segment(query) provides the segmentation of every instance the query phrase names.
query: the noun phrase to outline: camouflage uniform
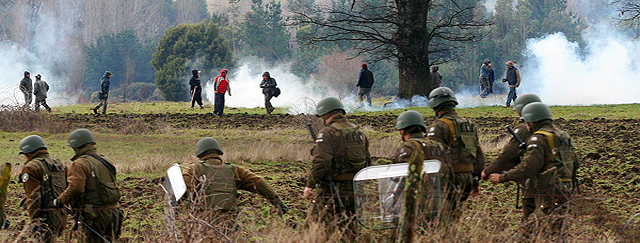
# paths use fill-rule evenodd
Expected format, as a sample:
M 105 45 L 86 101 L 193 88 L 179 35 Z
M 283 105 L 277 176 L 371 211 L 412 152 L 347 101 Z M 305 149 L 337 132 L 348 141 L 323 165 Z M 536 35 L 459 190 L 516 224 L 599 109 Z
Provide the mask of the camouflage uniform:
M 87 224 L 97 231 L 109 241 L 113 241 L 119 237 L 121 224 L 123 219 L 119 207 L 118 201 L 120 197 L 120 193 L 116 183 L 116 175 L 110 171 L 110 169 L 93 156 L 98 156 L 95 144 L 86 144 L 85 146 L 77 150 L 75 156 L 71 159 L 73 162 L 69 168 L 67 177 L 68 185 L 67 189 L 58 197 L 58 201 L 63 204 L 71 204 L 74 210 L 79 216 L 81 221 Z M 99 237 L 85 227 L 81 226 L 83 230 L 86 242 L 103 242 Z
M 524 154 L 525 150 L 519 148 L 518 142 L 512 137 L 507 144 L 503 147 L 502 152 L 495 161 L 485 168 L 485 174 L 488 175 L 495 173 L 499 174 L 505 171 L 511 170 L 521 162 L 521 158 Z M 522 201 L 523 205 L 523 220 L 526 220 L 531 213 L 535 210 L 535 198 L 534 196 L 535 192 L 534 188 L 529 187 L 525 180 L 523 181 L 518 181 L 523 187 L 523 197 Z M 527 141 L 531 136 L 531 134 L 526 126 L 526 123 L 521 123 L 514 131 L 522 141 Z
M 332 117 L 331 123 L 319 131 L 315 146 L 311 151 L 313 158 L 311 171 L 309 173 L 306 187 L 316 189 L 315 203 L 310 212 L 309 219 L 326 223 L 335 223 L 345 227 L 345 221 L 352 220 L 349 225 L 351 235 L 355 232 L 356 226 L 351 217 L 355 215 L 356 207 L 353 189 L 353 178 L 356 172 L 370 165 L 371 161 L 368 139 L 359 129 L 357 125 L 350 123 L 344 115 L 338 113 Z M 337 219 L 331 216 L 343 216 Z M 344 208 L 339 205 L 341 200 Z M 339 202 L 336 194 L 340 195 Z
M 57 238 L 64 230 L 67 220 L 67 215 L 64 209 L 54 208 L 52 204 L 54 197 L 66 187 L 65 172 L 65 167 L 59 161 L 51 159 L 47 150 L 41 150 L 32 154 L 28 159 L 24 166 L 20 175 L 20 181 L 23 185 L 26 197 L 22 205 L 27 209 L 29 216 L 34 224 L 34 232 L 40 235 L 40 240 L 44 242 L 55 242 Z
M 544 214 L 549 214 L 557 208 L 567 202 L 571 196 L 570 185 L 572 174 L 578 167 L 576 154 L 571 151 L 561 155 L 558 150 L 561 146 L 570 146 L 572 150 L 571 138 L 549 120 L 545 120 L 537 123 L 529 130 L 533 133 L 526 143 L 527 146 L 525 154 L 522 159 L 521 163 L 500 176 L 500 182 L 515 181 L 523 181 L 527 179 L 527 185 L 535 195 L 535 211 Z M 555 141 L 566 141 L 562 144 L 558 144 L 552 152 L 547 136 L 542 132 L 548 132 L 559 138 Z M 552 160 L 557 156 L 562 156 L 565 160 L 573 162 L 560 166 Z M 554 170 L 553 166 L 561 168 Z M 562 212 L 562 210 L 556 212 Z
M 470 119 L 464 118 L 458 115 L 453 106 L 448 106 L 440 108 L 441 114 L 437 116 L 438 120 L 433 123 L 432 127 L 428 129 L 427 137 L 431 140 L 438 142 L 446 146 L 450 153 L 453 161 L 452 166 L 454 173 L 452 181 L 454 193 L 449 193 L 448 198 L 451 210 L 455 209 L 458 203 L 466 200 L 470 194 L 478 185 L 478 179 L 484 167 L 485 156 L 479 144 L 476 125 Z M 470 138 L 461 138 L 458 133 L 454 139 L 450 126 L 445 123 L 445 119 L 453 122 L 453 126 L 459 126 L 460 122 L 464 122 L 469 125 L 468 130 L 475 135 Z M 458 150 L 458 143 L 463 143 L 467 148 L 476 151 L 464 151 L 465 148 Z

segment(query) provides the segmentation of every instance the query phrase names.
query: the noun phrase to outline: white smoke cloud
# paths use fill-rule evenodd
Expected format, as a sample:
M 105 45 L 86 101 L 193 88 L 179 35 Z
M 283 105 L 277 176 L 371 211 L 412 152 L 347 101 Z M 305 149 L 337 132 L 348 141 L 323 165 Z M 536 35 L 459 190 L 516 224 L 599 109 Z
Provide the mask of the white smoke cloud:
M 640 102 L 640 42 L 628 38 L 616 32 L 609 26 L 604 25 L 589 29 L 582 34 L 586 45 L 582 50 L 577 43 L 570 42 L 562 33 L 558 33 L 527 41 L 527 58 L 528 68 L 523 76 L 523 82 L 519 93 L 534 93 L 539 94 L 544 102 L 553 105 L 581 105 L 635 103 Z

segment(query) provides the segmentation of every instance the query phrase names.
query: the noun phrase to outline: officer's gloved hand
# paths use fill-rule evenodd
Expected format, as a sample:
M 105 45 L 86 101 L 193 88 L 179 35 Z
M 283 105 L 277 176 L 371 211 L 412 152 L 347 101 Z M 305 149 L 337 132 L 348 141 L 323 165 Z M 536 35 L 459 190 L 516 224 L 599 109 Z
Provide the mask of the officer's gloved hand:
M 287 205 L 280 199 L 282 198 L 277 197 L 272 203 L 273 205 L 281 210 L 282 214 L 286 214 L 287 213 L 289 209 Z

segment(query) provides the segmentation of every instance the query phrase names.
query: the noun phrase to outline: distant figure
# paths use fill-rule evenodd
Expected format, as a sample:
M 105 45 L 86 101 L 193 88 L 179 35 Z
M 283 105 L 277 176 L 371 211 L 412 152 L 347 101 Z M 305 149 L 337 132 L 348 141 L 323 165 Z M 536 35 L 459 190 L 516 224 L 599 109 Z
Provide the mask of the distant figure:
M 513 61 L 509 61 L 505 63 L 507 67 L 506 78 L 502 81 L 508 83 L 510 90 L 507 98 L 506 105 L 503 107 L 510 107 L 510 104 L 513 99 L 514 103 L 517 97 L 516 92 L 516 88 L 519 87 L 519 86 L 521 82 L 521 78 L 520 74 Z
M 226 77 L 227 73 L 227 69 L 222 69 L 221 72 L 220 76 L 216 77 L 214 83 L 215 96 L 214 105 L 214 114 L 221 115 L 219 116 L 223 115 L 224 108 L 225 98 L 224 96 L 227 91 L 229 92 L 229 96 L 231 96 L 231 92 L 228 80 Z
M 260 88 L 262 88 L 262 93 L 264 94 L 265 98 L 265 106 L 267 113 L 267 114 L 271 114 L 274 109 L 270 101 L 274 96 L 274 92 L 277 86 L 276 80 L 275 79 L 270 77 L 270 73 L 265 71 L 262 75 L 263 79 L 260 84 Z
M 203 108 L 202 97 L 201 95 L 202 91 L 201 81 L 199 78 L 199 74 L 202 72 L 198 70 L 192 70 L 192 76 L 189 83 L 190 87 L 191 97 L 191 108 L 193 108 L 195 103 L 197 102 L 201 109 Z
M 493 73 L 493 71 L 490 60 L 486 58 L 481 66 L 481 70 L 479 78 L 480 80 L 480 89 L 481 87 L 480 93 L 480 97 L 482 98 L 486 98 L 486 97 L 490 92 L 491 94 L 491 84 L 489 80 L 490 73 Z
M 24 77 L 20 82 L 19 88 L 22 93 L 23 93 L 25 101 L 25 107 L 29 107 L 32 101 L 32 93 L 33 91 L 32 80 L 30 77 L 30 72 L 26 71 L 24 73 Z
M 489 65 L 490 70 L 488 74 L 489 88 L 489 94 L 493 94 L 493 84 L 495 80 L 495 74 L 493 68 L 493 64 L 491 63 L 489 63 L 488 67 Z
M 41 80 L 42 75 L 38 74 L 36 76 L 36 80 L 34 84 L 34 88 L 33 92 L 35 96 L 35 111 L 39 111 L 39 108 L 41 104 L 48 112 L 51 112 L 51 108 L 46 104 L 47 93 L 49 89 L 49 85 L 43 80 Z
M 432 82 L 432 86 L 431 90 L 438 88 L 442 83 L 443 76 L 439 72 L 439 66 L 437 65 L 433 65 L 431 68 L 430 77 Z
M 97 110 L 101 107 L 103 108 L 102 113 L 104 115 L 106 114 L 107 106 L 107 101 L 110 85 L 110 79 L 111 75 L 110 71 L 106 71 L 104 75 L 100 80 L 100 86 L 99 84 L 100 92 L 98 96 L 100 103 L 92 109 L 94 113 L 94 114 L 98 114 Z
M 360 88 L 359 92 L 358 93 L 359 102 L 361 103 L 361 107 L 365 106 L 364 101 L 364 95 L 365 97 L 366 95 L 367 99 L 368 106 L 371 106 L 371 99 L 370 94 L 372 86 L 374 82 L 374 78 L 372 73 L 368 68 L 367 64 L 363 62 L 362 67 L 362 68 L 359 75 L 359 79 L 357 84 L 356 86 Z

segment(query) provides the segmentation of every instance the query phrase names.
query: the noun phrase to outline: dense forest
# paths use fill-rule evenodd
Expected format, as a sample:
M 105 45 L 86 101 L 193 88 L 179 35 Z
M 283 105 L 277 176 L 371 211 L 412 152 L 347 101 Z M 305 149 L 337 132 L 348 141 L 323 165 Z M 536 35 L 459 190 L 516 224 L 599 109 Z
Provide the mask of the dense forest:
M 632 14 L 637 1 L 535 0 L 436 0 L 428 1 L 406 0 L 391 1 L 375 0 L 283 0 L 279 1 L 255 0 L 11 0 L 0 2 L 0 41 L 15 44 L 32 52 L 51 75 L 60 78 L 67 93 L 79 102 L 88 102 L 94 93 L 99 79 L 106 69 L 111 71 L 118 80 L 112 88 L 114 96 L 121 101 L 171 100 L 178 101 L 187 99 L 186 83 L 191 69 L 201 69 L 214 75 L 221 68 L 233 68 L 246 57 L 258 58 L 268 65 L 287 65 L 294 74 L 306 82 L 314 82 L 335 91 L 340 97 L 349 93 L 361 63 L 368 63 L 376 78 L 373 94 L 379 96 L 426 94 L 430 89 L 412 91 L 401 83 L 430 82 L 424 74 L 433 65 L 439 65 L 444 78 L 444 85 L 457 89 L 477 90 L 479 66 L 486 57 L 494 62 L 497 78 L 504 76 L 504 62 L 509 60 L 524 61 L 527 41 L 560 31 L 570 40 L 582 45 L 581 32 L 592 24 L 606 22 L 625 29 L 631 38 L 638 38 L 637 20 L 623 21 Z M 405 13 L 397 4 L 429 9 L 425 14 Z M 343 31 L 345 26 L 352 26 L 347 32 Z M 404 15 L 414 16 L 409 20 Z

